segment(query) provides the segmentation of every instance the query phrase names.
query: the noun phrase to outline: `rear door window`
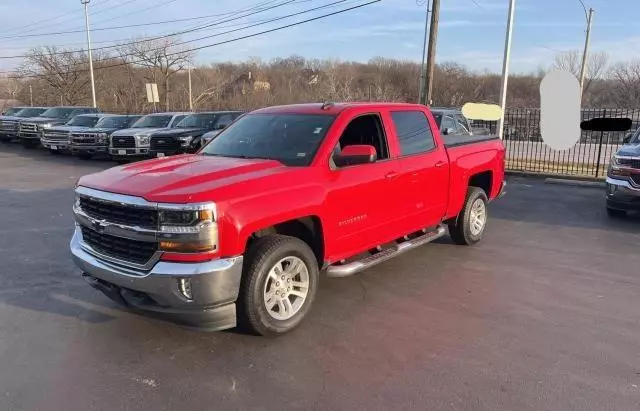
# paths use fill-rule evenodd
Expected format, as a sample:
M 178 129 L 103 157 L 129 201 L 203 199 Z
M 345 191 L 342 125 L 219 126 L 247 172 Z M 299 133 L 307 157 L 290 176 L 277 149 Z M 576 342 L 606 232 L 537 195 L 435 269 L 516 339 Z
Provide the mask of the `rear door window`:
M 430 125 L 426 116 L 422 111 L 398 111 L 390 113 L 396 130 L 396 132 L 401 150 L 401 156 L 410 155 L 429 151 L 435 148 L 435 143 Z

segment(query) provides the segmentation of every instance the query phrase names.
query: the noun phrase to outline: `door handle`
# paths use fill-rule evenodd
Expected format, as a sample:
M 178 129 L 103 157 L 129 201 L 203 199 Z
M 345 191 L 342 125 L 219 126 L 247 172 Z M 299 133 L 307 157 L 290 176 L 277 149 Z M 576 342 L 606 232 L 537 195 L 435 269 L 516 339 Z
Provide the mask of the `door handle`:
M 439 161 L 435 163 L 435 167 L 443 167 L 446 163 L 443 161 Z
M 393 179 L 393 178 L 397 177 L 398 174 L 397 173 L 392 171 L 393 172 L 388 172 L 385 176 L 385 178 L 389 179 Z

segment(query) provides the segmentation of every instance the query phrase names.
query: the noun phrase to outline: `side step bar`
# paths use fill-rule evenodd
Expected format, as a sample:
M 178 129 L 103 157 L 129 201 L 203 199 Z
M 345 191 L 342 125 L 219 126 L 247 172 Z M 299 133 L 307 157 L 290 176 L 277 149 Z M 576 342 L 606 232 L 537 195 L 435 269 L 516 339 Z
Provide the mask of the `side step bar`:
M 362 259 L 342 265 L 332 265 L 327 268 L 327 277 L 344 277 L 349 276 L 369 268 L 373 266 L 388 260 L 410 250 L 433 241 L 445 235 L 446 231 L 445 226 L 438 226 L 435 231 L 430 231 L 419 237 L 397 244 L 387 249 Z

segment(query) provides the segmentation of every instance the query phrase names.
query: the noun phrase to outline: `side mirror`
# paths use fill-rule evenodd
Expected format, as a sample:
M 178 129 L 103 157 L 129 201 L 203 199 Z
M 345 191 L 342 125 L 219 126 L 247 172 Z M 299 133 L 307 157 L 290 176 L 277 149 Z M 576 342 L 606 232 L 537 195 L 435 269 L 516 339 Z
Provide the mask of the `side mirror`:
M 624 138 L 622 142 L 624 143 L 622 144 L 628 144 L 631 140 L 632 136 L 633 138 L 633 133 L 628 133 Z
M 337 167 L 344 167 L 354 165 L 372 163 L 377 160 L 377 156 L 376 149 L 370 145 L 352 145 L 344 147 L 340 153 L 333 156 L 333 160 Z
M 451 128 L 446 128 L 443 130 L 443 134 L 446 135 L 450 135 L 455 133 L 455 130 Z

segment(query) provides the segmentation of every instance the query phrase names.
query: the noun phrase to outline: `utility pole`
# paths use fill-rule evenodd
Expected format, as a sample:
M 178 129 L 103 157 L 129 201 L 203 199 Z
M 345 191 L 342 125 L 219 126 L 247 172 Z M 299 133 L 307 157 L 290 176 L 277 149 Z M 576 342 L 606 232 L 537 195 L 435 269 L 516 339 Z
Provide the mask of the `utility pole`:
M 438 28 L 440 4 L 440 0 L 433 0 L 432 7 L 431 23 L 429 33 L 428 50 L 426 76 L 426 81 L 425 104 L 430 105 L 432 101 L 432 94 L 435 63 L 435 58 Z
M 589 8 L 588 14 L 584 5 L 581 0 L 581 3 L 585 9 L 585 13 L 587 18 L 587 26 L 585 42 L 582 58 L 581 68 L 580 73 L 580 95 L 582 99 L 586 68 L 586 66 L 588 55 L 588 50 L 590 39 L 590 35 L 592 23 L 592 19 L 594 10 L 593 8 Z
M 189 61 L 188 66 L 188 83 L 189 103 L 189 111 L 193 111 L 192 89 L 191 67 L 191 65 Z
M 509 7 L 504 52 L 502 72 L 502 80 L 500 94 L 500 100 L 501 116 L 498 125 L 498 135 L 501 140 L 503 138 L 504 118 L 506 111 L 506 103 L 508 80 L 511 49 L 511 45 L 513 26 L 513 22 L 515 7 L 515 0 L 510 0 Z
M 90 31 L 89 25 L 88 10 L 88 5 L 90 2 L 90 0 L 79 0 L 84 7 L 85 19 L 85 23 L 87 42 L 88 53 L 89 63 L 90 75 L 92 94 L 92 98 L 93 108 L 97 107 L 96 99 L 95 84 L 93 67 L 91 46 Z
M 33 107 L 33 93 L 32 86 L 30 83 L 29 87 L 30 97 L 30 106 Z
M 430 5 L 430 1 L 428 0 L 425 3 L 426 7 L 425 14 L 425 24 L 423 44 L 422 52 L 421 65 L 420 79 L 419 90 L 419 97 L 418 104 L 426 104 L 425 97 L 426 74 L 425 61 L 426 53 L 428 34 L 428 30 Z

